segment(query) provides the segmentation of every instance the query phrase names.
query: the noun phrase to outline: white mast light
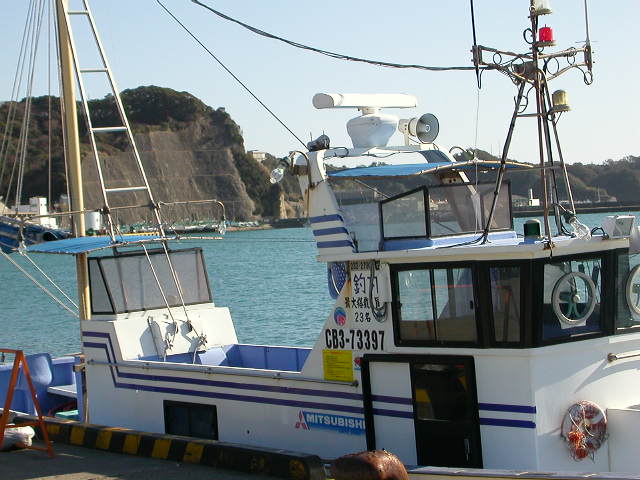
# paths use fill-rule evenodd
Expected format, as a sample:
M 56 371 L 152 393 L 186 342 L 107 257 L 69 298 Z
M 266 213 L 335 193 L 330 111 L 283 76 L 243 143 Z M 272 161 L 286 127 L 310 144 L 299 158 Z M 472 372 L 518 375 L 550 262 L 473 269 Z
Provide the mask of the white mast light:
M 551 5 L 549 0 L 533 0 L 533 11 L 534 15 L 546 15 L 552 13 Z

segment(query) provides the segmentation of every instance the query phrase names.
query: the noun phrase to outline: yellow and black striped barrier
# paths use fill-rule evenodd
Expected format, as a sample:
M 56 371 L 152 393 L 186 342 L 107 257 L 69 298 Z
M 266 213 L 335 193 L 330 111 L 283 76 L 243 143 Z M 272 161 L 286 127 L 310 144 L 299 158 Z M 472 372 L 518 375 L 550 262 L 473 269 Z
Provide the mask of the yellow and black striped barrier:
M 46 417 L 45 422 L 49 437 L 52 441 L 113 452 L 180 462 L 191 463 L 240 471 L 248 473 L 269 475 L 292 480 L 324 480 L 325 476 L 322 461 L 318 456 L 282 450 L 254 447 L 248 447 L 224 442 L 171 435 L 150 433 L 115 427 L 108 427 L 82 423 L 70 420 Z M 32 421 L 34 417 L 22 415 L 15 419 L 16 423 Z

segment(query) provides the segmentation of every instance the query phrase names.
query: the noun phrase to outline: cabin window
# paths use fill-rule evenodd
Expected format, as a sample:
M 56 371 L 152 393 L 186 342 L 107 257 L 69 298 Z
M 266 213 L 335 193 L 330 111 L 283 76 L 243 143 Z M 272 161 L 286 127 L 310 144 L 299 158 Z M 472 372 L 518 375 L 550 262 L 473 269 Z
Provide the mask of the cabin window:
M 640 327 L 640 254 L 631 255 L 626 252 L 618 255 L 616 281 L 617 292 L 616 299 L 616 328 L 619 333 L 632 329 L 634 330 Z
M 99 263 L 96 261 L 90 261 L 88 266 L 91 289 L 91 305 L 92 313 L 100 314 L 101 313 L 113 313 L 113 309 L 100 267 Z
M 106 257 L 95 257 L 90 259 L 90 279 L 91 283 L 92 307 L 94 313 L 118 313 L 163 308 L 167 306 L 181 306 L 184 299 L 185 305 L 210 302 L 211 297 L 201 250 L 197 249 L 169 251 L 170 263 L 164 250 L 149 251 L 149 259 L 144 253 L 138 252 Z M 169 266 L 174 268 L 181 289 L 182 300 Z
M 466 183 L 451 184 L 429 187 L 428 192 L 428 200 L 429 208 L 428 225 L 429 237 L 445 236 L 482 231 L 485 227 L 494 197 L 495 183 L 480 183 L 476 184 Z M 512 219 L 510 182 L 505 182 L 502 186 L 496 202 L 496 206 L 490 227 L 490 231 L 509 230 L 513 228 Z
M 521 340 L 521 295 L 520 290 L 521 268 L 517 266 L 508 266 L 504 267 L 489 267 L 492 309 L 492 316 L 494 335 L 494 339 L 496 343 L 519 343 Z
M 600 258 L 574 258 L 563 261 L 544 264 L 543 318 L 542 337 L 544 341 L 552 340 L 584 334 L 603 332 L 600 309 L 602 284 L 601 278 L 602 262 Z
M 188 436 L 206 439 L 218 440 L 217 410 L 215 405 L 210 405 L 179 402 L 164 400 L 165 433 L 175 435 Z
M 400 343 L 472 343 L 477 341 L 477 335 L 472 275 L 471 268 L 426 268 L 398 271 L 395 279 L 397 287 L 397 333 Z
M 423 188 L 397 196 L 391 199 L 385 200 L 380 203 L 383 233 L 384 239 L 426 237 L 427 235 L 427 224 L 425 206 L 427 204 L 426 197 L 426 190 Z
M 380 234 L 379 201 L 389 196 L 395 195 L 399 191 L 389 192 L 384 188 L 384 183 L 373 179 L 366 182 L 356 179 L 330 177 L 331 186 L 347 229 L 356 247 L 359 252 L 378 250 L 380 243 Z
M 379 208 L 377 202 L 364 203 L 342 204 L 341 211 L 344 221 L 350 236 L 358 252 L 377 251 L 380 243 Z

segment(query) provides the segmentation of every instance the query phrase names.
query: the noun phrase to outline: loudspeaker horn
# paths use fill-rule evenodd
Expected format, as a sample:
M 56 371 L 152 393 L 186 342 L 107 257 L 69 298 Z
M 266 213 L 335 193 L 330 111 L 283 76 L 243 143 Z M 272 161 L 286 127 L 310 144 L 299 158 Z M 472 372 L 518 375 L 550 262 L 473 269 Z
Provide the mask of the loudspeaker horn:
M 406 136 L 410 136 L 417 137 L 421 143 L 432 143 L 436 138 L 439 132 L 439 123 L 437 117 L 429 112 L 420 117 L 416 117 L 409 119 L 403 119 L 399 121 L 398 130 Z

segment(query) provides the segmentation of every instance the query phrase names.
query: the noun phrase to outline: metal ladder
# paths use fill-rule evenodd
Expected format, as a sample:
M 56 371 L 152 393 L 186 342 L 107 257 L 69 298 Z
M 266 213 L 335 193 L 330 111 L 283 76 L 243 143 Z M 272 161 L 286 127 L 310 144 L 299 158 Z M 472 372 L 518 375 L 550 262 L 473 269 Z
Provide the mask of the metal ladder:
M 83 10 L 64 10 L 64 18 L 69 36 L 73 60 L 89 135 L 91 148 L 94 156 L 104 204 L 100 212 L 107 218 L 108 229 L 111 239 L 115 241 L 116 231 L 113 220 L 109 199 L 116 195 L 131 192 L 145 192 L 148 200 L 148 206 L 153 212 L 159 235 L 164 238 L 165 234 L 160 214 L 160 206 L 154 199 L 122 102 L 117 86 L 107 59 L 87 0 L 82 0 Z M 123 187 L 111 187 L 106 185 L 99 153 L 96 141 L 96 134 L 110 134 L 113 133 L 125 133 L 140 175 L 139 185 Z M 96 73 L 105 74 L 108 80 L 121 124 L 107 127 L 94 127 L 89 109 L 88 98 L 83 79 L 83 75 Z M 70 19 L 71 15 L 85 18 L 93 36 L 102 65 L 95 68 L 80 68 L 77 51 L 73 36 Z

